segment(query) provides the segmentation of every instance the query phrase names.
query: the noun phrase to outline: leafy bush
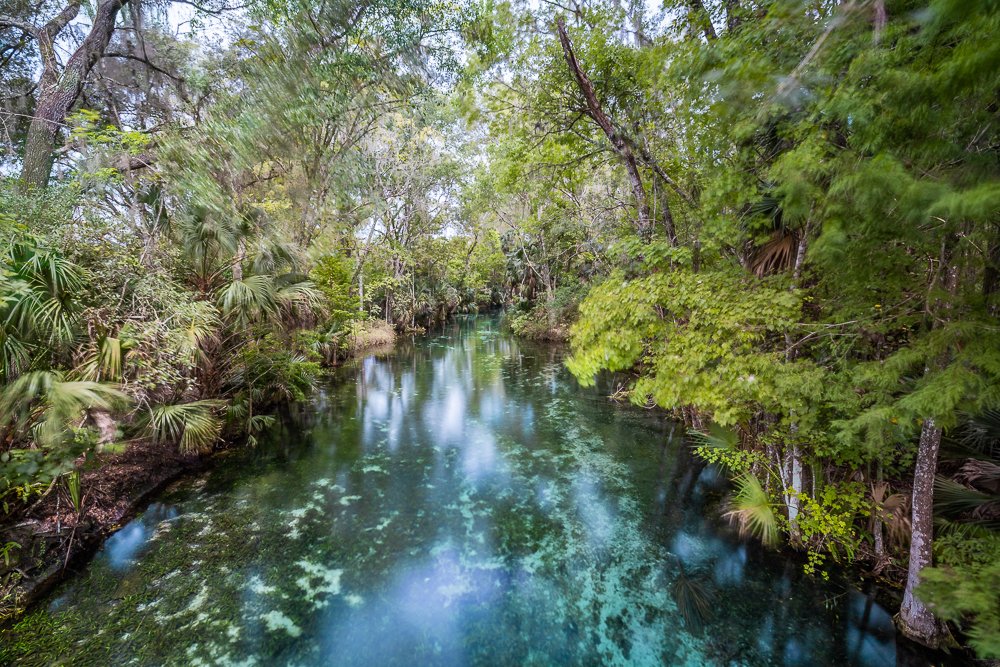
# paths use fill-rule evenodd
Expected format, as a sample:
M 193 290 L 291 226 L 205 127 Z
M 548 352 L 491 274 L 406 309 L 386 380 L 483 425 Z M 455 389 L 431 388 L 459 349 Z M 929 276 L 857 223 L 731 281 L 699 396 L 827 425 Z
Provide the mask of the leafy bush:
M 358 317 L 360 305 L 358 298 L 352 291 L 351 278 L 353 274 L 353 267 L 350 259 L 341 255 L 328 254 L 318 258 L 309 276 L 324 297 L 328 320 L 327 328 L 336 331 L 343 327 L 346 323 Z

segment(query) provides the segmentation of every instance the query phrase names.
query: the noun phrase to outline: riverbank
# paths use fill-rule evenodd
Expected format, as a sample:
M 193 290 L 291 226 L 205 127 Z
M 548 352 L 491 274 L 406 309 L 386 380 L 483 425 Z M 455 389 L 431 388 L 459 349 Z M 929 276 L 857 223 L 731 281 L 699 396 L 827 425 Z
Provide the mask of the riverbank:
M 181 454 L 176 446 L 140 440 L 129 443 L 123 452 L 98 454 L 90 467 L 81 474 L 81 505 L 78 513 L 64 484 L 57 482 L 17 520 L 0 527 L 6 557 L 0 562 L 0 624 L 12 623 L 34 602 L 58 584 L 74 566 L 88 559 L 105 540 L 140 511 L 152 497 L 180 475 L 198 468 L 207 457 Z
M 37 604 L 8 635 L 9 659 L 25 665 L 47 665 L 68 654 L 81 654 L 96 663 L 178 664 L 236 662 L 319 664 L 564 664 L 695 665 L 852 664 L 873 667 L 895 664 L 897 652 L 890 614 L 837 573 L 828 581 L 805 577 L 797 564 L 741 541 L 711 517 L 723 482 L 717 474 L 698 474 L 689 450 L 660 413 L 610 404 L 600 392 L 581 389 L 562 366 L 559 348 L 516 341 L 485 320 L 466 319 L 344 373 L 314 402 L 290 413 L 281 430 L 158 496 L 154 508 L 117 535 L 55 595 Z
M 127 442 L 122 451 L 98 453 L 86 463 L 80 479 L 80 507 L 78 512 L 66 483 L 60 478 L 25 510 L 0 526 L 0 627 L 12 624 L 36 601 L 44 596 L 96 552 L 106 540 L 140 512 L 154 497 L 172 482 L 186 474 L 200 470 L 210 460 L 231 448 L 223 447 L 206 454 L 183 454 L 174 443 L 157 443 L 146 438 Z M 392 350 L 396 340 L 395 331 L 381 321 L 354 326 L 350 332 L 345 358 L 338 360 L 342 364 L 368 354 Z
M 774 539 L 762 548 L 816 581 L 842 576 L 852 580 L 857 590 L 874 590 L 879 603 L 898 615 L 907 579 L 907 556 L 909 548 L 909 503 L 913 493 L 911 479 L 887 475 L 874 483 L 858 470 L 843 465 L 833 476 L 848 482 L 859 496 L 855 509 L 826 504 L 822 494 L 800 514 L 800 527 L 806 524 L 812 532 L 801 535 L 799 540 L 792 540 L 781 500 L 755 508 L 739 495 L 738 478 L 722 459 L 715 458 L 716 468 L 727 480 L 727 490 L 719 495 L 718 504 L 709 510 L 712 519 L 742 534 L 741 540 L 764 544 L 741 523 L 750 511 L 766 509 L 767 519 L 775 528 Z M 900 665 L 948 665 L 965 664 L 997 667 L 1000 662 L 977 658 L 961 628 L 950 624 L 956 643 L 936 649 L 914 643 L 901 633 L 898 643 L 912 656 Z M 713 438 L 717 435 L 708 416 L 691 408 L 668 410 L 646 406 L 651 410 L 684 425 L 688 432 L 687 441 L 693 447 L 706 441 L 692 436 L 691 432 L 711 432 Z M 604 372 L 597 380 L 596 391 L 611 402 L 623 405 L 629 404 L 624 387 L 630 386 L 629 374 Z M 526 333 L 506 322 L 507 330 L 522 340 L 536 342 L 552 342 L 551 338 L 543 335 L 545 318 L 535 321 L 537 329 Z M 733 433 L 745 449 L 763 448 L 760 433 Z M 692 453 L 702 471 L 717 450 Z M 821 521 L 840 522 L 844 522 L 840 529 L 819 530 Z M 851 510 L 872 521 L 868 526 L 855 521 Z M 944 462 L 941 467 L 942 472 L 954 472 L 954 462 Z M 685 480 L 690 485 L 696 484 L 701 473 L 696 473 Z M 716 448 L 723 448 L 726 443 L 716 442 Z

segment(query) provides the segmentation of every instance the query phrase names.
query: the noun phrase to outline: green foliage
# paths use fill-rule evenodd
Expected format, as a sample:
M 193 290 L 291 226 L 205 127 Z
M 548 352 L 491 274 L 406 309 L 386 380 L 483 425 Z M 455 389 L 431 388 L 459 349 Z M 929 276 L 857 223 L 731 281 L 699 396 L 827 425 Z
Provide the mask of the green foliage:
M 103 148 L 136 154 L 148 147 L 151 139 L 147 133 L 131 130 L 124 130 L 112 124 L 102 124 L 101 114 L 97 111 L 90 109 L 80 109 L 67 117 L 67 124 L 71 127 L 70 138 L 82 144 L 92 144 Z
M 801 492 L 788 491 L 800 500 L 801 510 L 795 521 L 803 541 L 808 547 L 808 561 L 804 568 L 808 575 L 821 571 L 825 578 L 829 573 L 819 570 L 829 553 L 836 562 L 852 563 L 862 542 L 862 535 L 857 527 L 869 516 L 870 510 L 864 487 L 856 481 L 826 485 L 815 498 Z
M 268 337 L 254 344 L 248 345 L 239 352 L 230 382 L 237 391 L 237 396 L 245 397 L 253 404 L 263 408 L 269 407 L 281 402 L 301 400 L 307 397 L 318 382 L 321 371 L 319 364 L 309 360 L 303 355 L 291 349 L 278 338 Z
M 65 476 L 66 484 L 74 509 L 80 515 L 83 500 L 82 496 L 81 475 L 80 470 L 73 470 Z
M 0 557 L 3 558 L 5 566 L 10 566 L 12 561 L 12 554 L 19 550 L 21 545 L 14 541 L 8 541 L 0 547 Z
M 711 423 L 708 433 L 695 430 L 688 431 L 688 437 L 691 441 L 694 452 L 698 457 L 707 463 L 723 466 L 732 476 L 738 476 L 749 472 L 756 467 L 766 465 L 766 460 L 759 452 L 739 448 L 739 434 L 716 423 Z
M 54 448 L 72 439 L 71 424 L 77 421 L 85 411 L 91 409 L 112 410 L 127 398 L 116 387 L 96 382 L 65 379 L 61 373 L 52 371 L 33 371 L 8 384 L 0 393 L 0 422 L 11 425 L 21 434 L 31 433 L 32 440 L 46 448 Z
M 310 273 L 311 279 L 325 299 L 325 306 L 331 329 L 337 331 L 347 322 L 358 317 L 360 304 L 358 298 L 353 292 L 352 278 L 353 274 L 353 266 L 349 259 L 341 255 L 328 254 L 317 259 Z
M 84 272 L 57 252 L 42 247 L 37 240 L 25 234 L 19 234 L 3 246 L 0 258 L 0 375 L 3 380 L 9 382 L 26 372 L 47 353 L 52 358 L 57 358 L 73 341 L 78 332 L 79 303 L 78 296 L 83 284 Z
M 93 449 L 95 441 L 82 435 L 76 426 L 89 409 L 112 410 L 124 403 L 126 397 L 113 386 L 90 381 L 66 380 L 61 373 L 50 371 L 31 371 L 5 386 L 0 394 L 0 420 L 7 439 L 21 446 L 11 447 L 0 453 L 0 498 L 4 501 L 5 512 L 11 510 L 8 501 L 12 495 L 22 503 L 61 476 L 72 472 L 77 458 Z
M 159 442 L 176 443 L 183 453 L 203 453 L 210 450 L 220 437 L 222 426 L 222 421 L 219 414 L 226 404 L 221 400 L 200 400 L 184 404 L 162 405 L 153 408 L 149 416 L 149 431 L 152 438 Z
M 794 322 L 801 304 L 796 293 L 758 282 L 733 270 L 701 275 L 680 270 L 665 271 L 630 280 L 618 272 L 591 292 L 580 308 L 581 320 L 572 330 L 573 355 L 566 364 L 582 383 L 590 385 L 599 370 L 622 371 L 639 364 L 646 370 L 634 385 L 632 401 L 643 404 L 650 400 L 669 410 L 691 405 L 726 427 L 748 418 L 753 408 L 761 403 L 778 408 L 785 402 L 777 382 L 786 370 L 777 354 L 768 353 L 763 345 Z
M 736 487 L 728 511 L 724 514 L 738 526 L 741 535 L 754 537 L 767 545 L 777 545 L 780 534 L 780 523 L 773 502 L 757 477 L 752 472 L 747 472 L 733 479 Z
M 1000 404 L 1000 170 L 996 158 L 1000 16 L 993 3 L 915 0 L 886 3 L 709 3 L 711 27 L 694 3 L 671 3 L 664 13 L 603 1 L 576 7 L 565 47 L 552 33 L 560 6 L 485 1 L 464 5 L 385 0 L 354 7 L 269 0 L 247 8 L 254 21 L 219 48 L 158 34 L 156 60 L 179 74 L 169 87 L 137 75 L 83 82 L 87 106 L 70 116 L 55 187 L 28 192 L 6 181 L 0 189 L 0 376 L 3 385 L 5 497 L 27 497 L 71 468 L 71 455 L 93 447 L 92 436 L 75 429 L 87 410 L 116 408 L 113 381 L 152 411 L 151 434 L 189 450 L 206 450 L 222 438 L 256 440 L 274 403 L 306 397 L 325 365 L 373 341 L 444 322 L 451 314 L 504 306 L 513 332 L 535 338 L 571 338 L 570 370 L 586 386 L 607 371 L 622 374 L 630 399 L 713 427 L 691 437 L 699 458 L 726 467 L 737 485 L 730 516 L 746 532 L 772 543 L 785 530 L 808 550 L 809 570 L 856 557 L 877 518 L 899 534 L 906 525 L 888 488 L 910 487 L 920 429 L 931 418 L 980 463 L 948 463 L 936 493 L 946 571 L 987 581 L 996 573 L 976 559 L 995 516 L 995 440 L 988 417 Z M 965 624 L 981 653 L 995 652 L 995 609 L 971 593 L 967 607 L 944 591 L 943 569 L 927 578 L 940 612 Z M 33 61 L 16 47 L 1 80 L 7 105 L 32 87 Z M 791 464 L 813 476 L 811 495 L 788 488 Z M 653 234 L 636 233 L 640 199 L 649 206 Z M 124 170 L 128 158 L 155 152 L 153 169 Z M 696 611 L 698 597 L 690 587 L 675 593 Z M 566 47 L 590 83 L 569 68 Z M 21 138 L 24 122 L 12 119 L 9 131 Z
M 1000 586 L 1000 535 L 994 532 L 971 540 L 966 536 L 958 535 L 947 536 L 938 540 L 935 547 L 940 563 L 937 567 L 924 570 L 917 594 L 928 601 L 937 614 L 960 625 L 966 633 L 972 646 L 980 657 L 986 659 L 1000 658 L 1000 602 L 996 593 Z

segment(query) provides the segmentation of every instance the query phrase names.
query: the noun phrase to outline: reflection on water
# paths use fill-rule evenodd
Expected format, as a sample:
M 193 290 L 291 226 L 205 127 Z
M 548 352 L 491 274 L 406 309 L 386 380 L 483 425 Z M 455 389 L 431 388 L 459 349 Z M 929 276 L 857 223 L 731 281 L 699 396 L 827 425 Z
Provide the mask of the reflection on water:
M 724 665 L 895 665 L 897 658 L 891 619 L 871 598 L 838 583 L 824 584 L 802 579 L 797 566 L 737 542 L 713 518 L 722 480 L 688 456 L 672 425 L 650 412 L 613 406 L 597 392 L 582 391 L 562 368 L 559 350 L 520 343 L 496 332 L 493 321 L 464 319 L 442 335 L 419 340 L 390 357 L 364 359 L 256 451 L 224 456 L 211 472 L 172 491 L 109 541 L 96 559 L 34 616 L 54 629 L 27 662 L 44 663 L 72 653 L 96 664 L 481 665 L 513 664 Z M 701 599 L 707 613 L 692 614 L 692 601 Z
M 147 509 L 142 516 L 126 525 L 123 529 L 111 536 L 104 545 L 104 552 L 103 556 L 111 569 L 118 571 L 127 569 L 134 563 L 134 559 L 139 552 L 146 544 L 158 528 L 162 530 L 169 529 L 168 522 L 178 515 L 178 510 L 171 506 L 166 506 L 161 503 L 153 503 Z

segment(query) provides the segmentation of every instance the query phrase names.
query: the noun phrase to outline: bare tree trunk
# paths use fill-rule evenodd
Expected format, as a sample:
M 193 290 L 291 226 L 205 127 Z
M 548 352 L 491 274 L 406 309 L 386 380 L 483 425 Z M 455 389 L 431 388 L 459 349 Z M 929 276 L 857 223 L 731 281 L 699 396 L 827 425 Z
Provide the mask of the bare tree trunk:
M 718 36 L 711 19 L 710 15 L 705 6 L 702 0 L 688 0 L 689 9 L 688 18 L 693 30 L 700 30 L 706 39 L 710 42 L 716 40 Z
M 876 490 L 878 490 L 876 506 L 873 512 L 873 527 L 874 549 L 877 560 L 881 563 L 885 556 L 884 526 L 883 515 L 883 505 L 885 502 L 888 491 L 888 487 L 883 481 L 883 471 L 881 461 L 877 463 L 876 481 L 872 486 L 874 496 Z
M 364 302 L 365 297 L 364 292 L 364 282 L 363 273 L 359 270 L 357 274 L 359 286 L 359 306 L 362 313 L 366 312 L 365 311 Z
M 99 409 L 89 409 L 87 413 L 90 420 L 97 430 L 99 435 L 97 444 L 101 445 L 113 442 L 117 436 L 117 426 L 115 420 L 107 410 Z
M 801 499 L 799 495 L 803 490 L 803 467 L 800 446 L 794 442 L 789 453 L 790 473 L 790 483 L 793 493 L 789 494 L 788 510 L 791 540 L 795 544 L 801 543 L 802 536 L 798 521 L 798 517 L 801 511 Z M 797 424 L 793 424 L 792 435 L 793 439 L 797 437 L 798 429 Z
M 903 600 L 897 620 L 897 624 L 902 634 L 919 643 L 936 648 L 942 646 L 951 637 L 947 628 L 913 592 L 919 583 L 921 572 L 932 564 L 933 514 L 933 492 L 942 432 L 936 425 L 934 419 L 930 418 L 923 422 L 913 483 L 911 526 L 911 539 L 908 574 Z
M 925 645 L 935 648 L 955 644 L 946 624 L 936 618 L 933 613 L 915 594 L 923 569 L 932 565 L 933 555 L 933 501 L 934 485 L 942 434 L 933 417 L 926 417 L 922 425 L 914 474 L 911 508 L 911 539 L 907 580 L 902 605 L 896 619 L 900 632 L 911 639 Z M 956 234 L 951 234 L 942 239 L 939 265 L 944 269 L 941 283 L 949 297 L 939 299 L 937 318 L 947 320 L 958 285 L 959 273 L 952 261 L 959 238 Z M 943 357 L 937 361 L 942 368 L 948 357 Z M 931 372 L 929 366 L 924 373 Z
M 565 58 L 581 92 L 585 98 L 588 114 L 604 132 L 626 168 L 638 212 L 637 230 L 643 241 L 648 242 L 652 239 L 652 220 L 647 196 L 642 181 L 635 156 L 627 141 L 615 127 L 604 111 L 597 97 L 592 83 L 575 55 L 563 18 L 559 17 L 557 21 L 558 34 Z
M 246 258 L 246 239 L 241 235 L 237 242 L 237 246 L 232 265 L 232 275 L 234 281 L 242 281 L 244 277 L 243 270 L 243 263 Z
M 790 530 L 790 537 L 793 543 L 797 545 L 801 543 L 801 531 L 797 520 L 801 510 L 802 501 L 800 495 L 803 491 L 803 470 L 802 455 L 798 440 L 799 436 L 799 427 L 796 414 L 793 409 L 789 414 L 791 421 L 789 431 L 791 447 L 788 453 L 788 484 L 792 492 L 785 494 Z M 801 234 L 796 253 L 793 269 L 792 281 L 790 289 L 796 290 L 800 283 L 808 241 L 809 227 L 807 223 Z M 796 350 L 792 342 L 790 331 L 785 331 L 786 351 L 786 363 L 792 363 L 796 356 Z
M 47 185 L 51 170 L 56 139 L 59 129 L 63 126 L 68 113 L 78 98 L 89 73 L 105 50 L 113 34 L 118 13 L 126 0 L 103 0 L 98 4 L 91 30 L 60 72 L 54 49 L 54 42 L 59 33 L 79 12 L 81 0 L 72 0 L 65 9 L 47 25 L 36 33 L 43 67 L 36 107 L 26 138 L 21 180 L 24 186 L 43 188 Z
M 882 561 L 885 555 L 885 550 L 883 530 L 883 522 L 880 516 L 876 515 L 874 523 L 873 535 L 874 539 L 874 550 L 877 561 Z
M 884 0 L 875 0 L 874 5 L 874 19 L 873 40 L 876 45 L 880 44 L 882 34 L 887 24 L 888 18 Z

